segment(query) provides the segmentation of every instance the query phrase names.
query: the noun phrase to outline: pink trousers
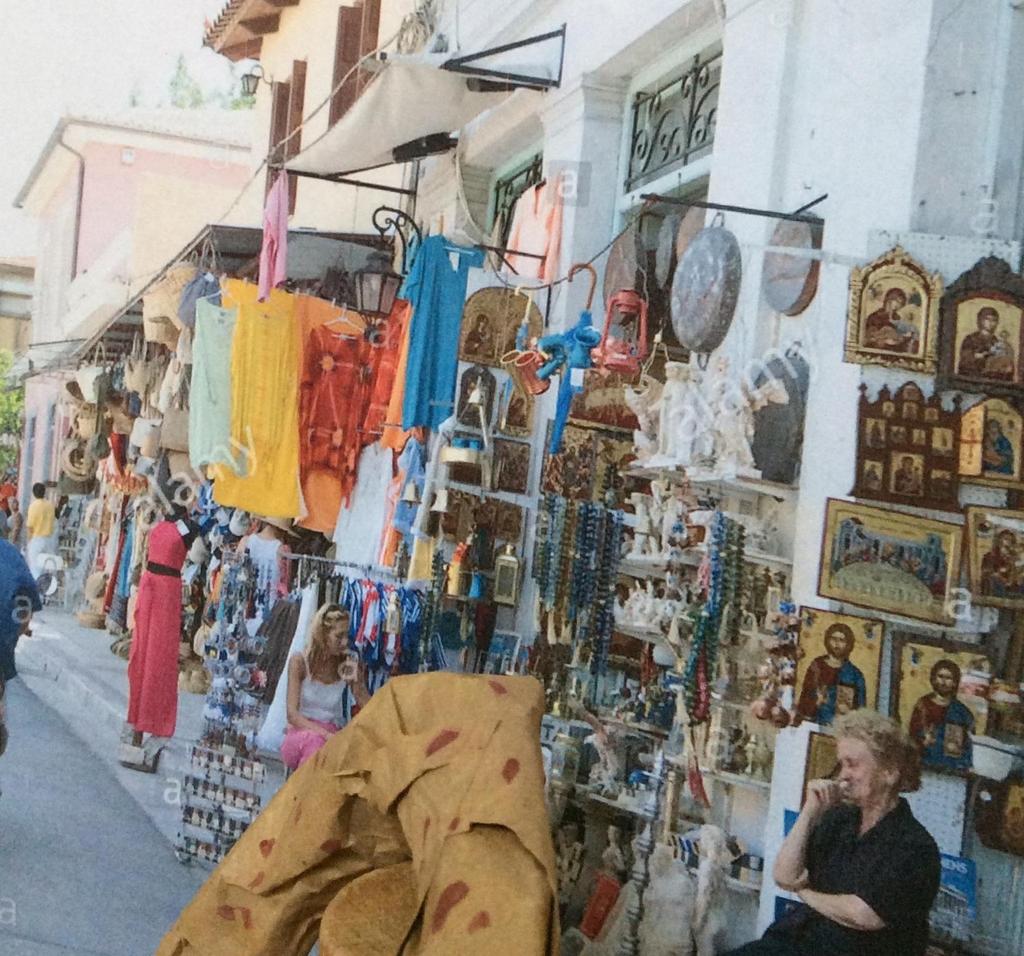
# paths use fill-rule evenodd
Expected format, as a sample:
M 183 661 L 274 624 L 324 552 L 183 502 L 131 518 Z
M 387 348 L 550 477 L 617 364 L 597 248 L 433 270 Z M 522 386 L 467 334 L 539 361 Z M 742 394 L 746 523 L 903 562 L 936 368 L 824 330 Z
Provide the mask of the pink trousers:
M 281 757 L 283 762 L 289 769 L 294 770 L 319 751 L 326 742 L 326 737 L 311 730 L 288 727 L 281 748 Z M 337 733 L 341 728 L 335 724 L 312 720 L 330 734 Z

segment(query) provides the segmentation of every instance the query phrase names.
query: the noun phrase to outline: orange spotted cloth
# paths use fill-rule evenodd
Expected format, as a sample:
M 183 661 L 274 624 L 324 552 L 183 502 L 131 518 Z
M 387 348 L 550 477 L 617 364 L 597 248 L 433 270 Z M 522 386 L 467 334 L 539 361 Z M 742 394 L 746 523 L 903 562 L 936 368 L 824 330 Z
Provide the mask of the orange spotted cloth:
M 435 673 L 392 678 L 367 706 L 311 760 L 294 774 L 208 880 L 162 942 L 156 956 L 304 956 L 318 939 L 322 956 L 555 956 L 559 937 L 554 859 L 545 804 L 539 738 L 544 695 L 539 684 L 530 678 Z

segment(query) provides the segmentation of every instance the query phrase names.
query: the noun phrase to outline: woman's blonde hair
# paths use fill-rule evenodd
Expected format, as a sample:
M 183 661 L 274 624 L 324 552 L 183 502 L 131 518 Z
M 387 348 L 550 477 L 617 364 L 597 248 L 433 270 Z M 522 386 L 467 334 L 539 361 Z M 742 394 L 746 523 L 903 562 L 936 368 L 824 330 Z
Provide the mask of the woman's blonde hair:
M 838 717 L 833 726 L 836 737 L 859 740 L 865 744 L 879 764 L 888 769 L 898 771 L 897 788 L 899 792 L 912 792 L 918 790 L 921 784 L 921 755 L 917 744 L 902 726 L 893 719 L 867 709 L 859 709 Z
M 328 644 L 328 626 L 325 619 L 331 614 L 341 614 L 351 622 L 350 613 L 346 608 L 334 603 L 328 603 L 319 608 L 313 619 L 306 647 L 306 656 L 309 673 L 322 672 L 334 656 Z

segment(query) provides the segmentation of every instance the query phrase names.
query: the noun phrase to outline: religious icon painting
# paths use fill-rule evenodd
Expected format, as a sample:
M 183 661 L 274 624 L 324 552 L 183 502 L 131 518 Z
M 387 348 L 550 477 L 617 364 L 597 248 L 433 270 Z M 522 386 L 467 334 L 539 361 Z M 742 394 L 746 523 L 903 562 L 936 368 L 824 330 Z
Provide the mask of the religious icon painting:
M 972 735 L 985 733 L 988 714 L 987 692 L 992 667 L 987 657 L 979 651 L 963 650 L 946 643 L 934 644 L 904 637 L 895 643 L 893 654 L 894 715 L 918 745 L 924 766 L 930 769 L 966 773 L 972 766 Z
M 818 590 L 820 596 L 848 604 L 945 625 L 953 624 L 952 592 L 959 582 L 962 529 L 957 524 L 837 499 L 828 499 L 823 538 Z
M 501 365 L 502 357 L 516 348 L 516 338 L 521 325 L 526 321 L 527 327 L 526 337 L 528 341 L 541 334 L 543 323 L 541 312 L 530 298 L 504 287 L 490 287 L 475 292 L 468 298 L 464 307 L 459 349 L 459 359 L 470 363 L 496 367 Z
M 494 447 L 495 489 L 499 491 L 520 494 L 527 494 L 531 459 L 531 445 L 527 443 L 495 439 Z
M 942 277 L 937 273 L 930 273 L 898 246 L 861 268 L 854 268 L 851 273 L 844 360 L 849 362 L 902 368 L 928 374 L 935 373 L 937 362 L 938 307 L 942 292 Z
M 967 520 L 966 524 L 968 577 L 972 604 L 1020 609 L 1024 608 L 1024 511 L 971 506 L 966 509 Z
M 489 428 L 492 422 L 497 388 L 495 375 L 487 368 L 477 364 L 468 368 L 462 373 L 456 407 L 456 419 L 462 425 L 481 429 L 481 408 Z
M 1005 396 L 1024 392 L 1024 365 L 1021 361 L 1021 351 L 1024 346 L 1024 280 L 1002 259 L 991 256 L 978 261 L 972 269 L 960 276 L 945 292 L 940 306 L 942 353 L 940 357 L 939 378 L 941 387 Z
M 1013 488 L 1024 488 L 1024 461 L 1022 457 L 1022 437 L 1024 433 L 1024 418 L 1015 407 L 1003 399 L 989 398 L 968 409 L 962 416 L 959 455 L 959 470 L 962 480 L 973 483 Z
M 830 779 L 835 777 L 839 763 L 836 737 L 829 733 L 810 732 L 809 736 L 804 774 L 804 781 L 801 800 L 801 810 L 806 801 L 808 784 L 812 781 L 822 779 Z
M 515 437 L 529 437 L 533 430 L 535 407 L 535 398 L 520 386 L 515 376 L 507 376 L 505 384 L 501 386 L 499 394 L 499 406 L 497 428 L 500 433 Z
M 568 420 L 575 424 L 631 433 L 640 428 L 639 420 L 625 401 L 625 389 L 635 383 L 637 377 L 616 372 L 602 372 L 595 369 L 586 372 L 582 390 L 573 397 Z
M 983 845 L 1024 858 L 1024 781 L 1015 775 L 1001 781 L 980 779 L 975 804 L 975 827 Z
M 947 511 L 959 511 L 958 486 L 959 469 L 957 460 L 961 429 L 958 395 L 953 397 L 950 408 L 945 408 L 938 393 L 927 399 L 917 383 L 907 382 L 893 393 L 887 385 L 881 388 L 877 399 L 872 401 L 867 398 L 867 385 L 860 385 L 857 465 L 852 493 L 855 497 Z
M 799 649 L 796 676 L 796 717 L 798 721 L 808 721 L 824 726 L 832 724 L 836 717 L 856 709 L 877 707 L 884 625 L 882 621 L 801 606 L 799 613 L 800 621 Z
M 579 501 L 591 500 L 596 486 L 597 451 L 594 431 L 569 424 L 565 427 L 561 449 L 554 456 L 547 451 L 550 446 L 551 423 L 549 421 L 544 446 L 545 454 L 540 491 Z
M 485 530 L 492 539 L 518 544 L 521 538 L 524 518 L 521 506 L 482 495 L 474 495 L 460 489 L 450 489 L 448 497 L 448 510 L 442 518 L 444 532 L 458 540 L 463 540 L 476 530 Z

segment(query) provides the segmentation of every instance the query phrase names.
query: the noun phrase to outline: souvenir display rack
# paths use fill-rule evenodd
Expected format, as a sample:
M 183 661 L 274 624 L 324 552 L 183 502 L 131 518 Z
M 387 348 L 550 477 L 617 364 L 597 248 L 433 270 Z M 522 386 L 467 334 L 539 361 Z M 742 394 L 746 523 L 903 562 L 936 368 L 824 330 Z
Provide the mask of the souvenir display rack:
M 264 638 L 249 636 L 246 619 L 256 585 L 255 569 L 244 554 L 226 551 L 217 620 L 203 651 L 213 680 L 204 705 L 204 733 L 191 750 L 189 771 L 182 780 L 182 821 L 175 852 L 181 862 L 218 863 L 261 811 L 260 788 L 267 776 L 266 765 L 255 757 L 255 735 L 262 722 L 264 707 L 249 691 L 259 686 L 260 676 L 256 663 L 263 649 Z

